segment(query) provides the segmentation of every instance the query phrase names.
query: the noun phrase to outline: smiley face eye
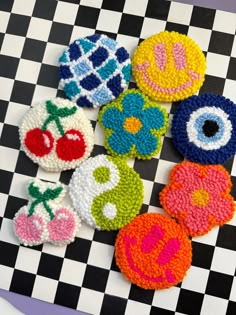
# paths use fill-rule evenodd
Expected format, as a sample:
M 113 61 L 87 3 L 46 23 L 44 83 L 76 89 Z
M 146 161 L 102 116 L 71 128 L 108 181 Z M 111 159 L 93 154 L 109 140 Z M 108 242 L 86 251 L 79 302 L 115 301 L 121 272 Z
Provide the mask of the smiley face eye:
M 186 55 L 184 46 L 180 43 L 175 43 L 173 47 L 173 53 L 175 64 L 177 70 L 185 69 L 186 67 Z
M 167 59 L 165 45 L 162 43 L 160 43 L 155 45 L 154 50 L 155 61 L 158 68 L 162 71 L 164 71 L 166 63 L 167 63 Z
M 141 248 L 142 253 L 150 253 L 154 248 L 158 242 L 159 241 L 164 237 L 164 230 L 158 225 L 154 225 L 146 236 L 144 236 L 142 241 Z

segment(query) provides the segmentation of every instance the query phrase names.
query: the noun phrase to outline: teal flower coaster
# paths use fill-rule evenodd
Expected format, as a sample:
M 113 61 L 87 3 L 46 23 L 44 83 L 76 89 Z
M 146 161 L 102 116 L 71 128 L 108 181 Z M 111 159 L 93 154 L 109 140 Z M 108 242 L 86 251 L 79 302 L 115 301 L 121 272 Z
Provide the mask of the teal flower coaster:
M 140 159 L 149 159 L 158 153 L 161 147 L 161 136 L 165 133 L 168 126 L 168 116 L 166 110 L 159 105 L 152 101 L 138 90 L 136 89 L 131 89 L 119 95 L 121 96 L 117 100 L 102 108 L 98 116 L 99 122 L 104 128 L 105 132 L 105 147 L 110 155 L 125 157 L 136 157 Z

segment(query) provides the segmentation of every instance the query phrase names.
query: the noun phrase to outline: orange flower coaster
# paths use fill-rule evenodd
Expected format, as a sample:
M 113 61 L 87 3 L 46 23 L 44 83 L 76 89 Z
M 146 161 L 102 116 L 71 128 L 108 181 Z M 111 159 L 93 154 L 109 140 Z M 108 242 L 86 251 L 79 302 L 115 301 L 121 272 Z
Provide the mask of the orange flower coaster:
M 190 162 L 182 162 L 173 168 L 170 173 L 170 183 L 164 188 L 160 194 L 160 201 L 164 209 L 172 216 L 176 218 L 188 235 L 197 236 L 205 234 L 209 231 L 216 225 L 222 225 L 231 219 L 235 209 L 234 200 L 230 193 L 232 185 L 230 178 L 230 176 L 223 166 L 217 165 L 200 165 Z
M 175 221 L 164 215 L 155 213 L 148 213 L 137 216 L 129 224 L 120 230 L 117 237 L 115 245 L 115 252 L 116 262 L 124 276 L 133 283 L 145 289 L 163 289 L 168 288 L 181 282 L 190 266 L 192 257 L 192 249 L 190 240 L 182 228 Z

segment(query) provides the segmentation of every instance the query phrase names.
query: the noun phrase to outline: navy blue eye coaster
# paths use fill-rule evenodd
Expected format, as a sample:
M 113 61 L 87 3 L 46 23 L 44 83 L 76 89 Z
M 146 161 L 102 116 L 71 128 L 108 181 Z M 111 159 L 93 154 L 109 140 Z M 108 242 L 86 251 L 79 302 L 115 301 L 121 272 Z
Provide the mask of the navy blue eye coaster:
M 181 102 L 181 103 L 177 108 L 173 117 L 171 130 L 173 143 L 179 152 L 187 159 L 193 162 L 197 162 L 203 164 L 224 164 L 229 158 L 235 154 L 236 150 L 236 105 L 230 100 L 222 96 L 214 94 L 205 94 L 200 96 L 193 96 Z

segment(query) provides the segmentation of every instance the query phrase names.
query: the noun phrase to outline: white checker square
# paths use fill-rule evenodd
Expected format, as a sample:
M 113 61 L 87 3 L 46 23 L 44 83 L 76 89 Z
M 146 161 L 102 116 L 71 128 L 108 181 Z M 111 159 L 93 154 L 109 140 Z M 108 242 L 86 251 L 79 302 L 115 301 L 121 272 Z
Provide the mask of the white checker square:
M 64 258 L 66 250 L 66 246 L 55 246 L 49 243 L 44 243 L 43 246 L 42 252 L 55 256 L 61 257 Z
M 19 245 L 19 242 L 13 230 L 13 222 L 11 219 L 3 218 L 0 231 L 0 240 L 11 244 L 18 245 Z M 19 209 L 15 209 L 16 211 Z
M 173 114 L 169 114 L 169 123 L 168 128 L 165 134 L 165 138 L 166 137 L 172 138 L 171 129 L 173 117 Z
M 1 20 L 0 27 L 0 32 L 5 33 L 7 28 L 8 23 L 10 15 L 10 13 L 6 12 L 0 11 L 0 22 Z
M 104 146 L 105 137 L 104 128 L 99 125 L 101 124 L 97 123 L 96 125 L 94 134 L 95 138 L 95 144 L 99 145 Z
M 211 35 L 211 30 L 200 28 L 192 26 L 189 26 L 188 32 L 188 36 L 192 38 L 199 46 L 203 51 L 207 51 L 209 46 Z
M 9 194 L 13 196 L 25 199 L 28 199 L 27 190 L 27 186 L 31 178 L 31 177 L 24 175 L 16 173 L 14 173 L 10 190 Z
M 98 20 L 97 24 L 96 29 L 102 31 L 107 31 L 115 33 L 117 33 L 119 28 L 121 17 L 122 14 L 120 12 L 116 12 L 108 10 L 101 9 Z
M 34 284 L 34 289 L 33 287 L 32 297 L 51 303 L 53 303 L 54 302 L 56 293 L 57 287 L 58 282 L 49 278 L 37 275 Z
M 21 104 L 12 102 L 9 102 L 7 111 L 5 119 L 5 123 L 16 126 L 19 126 L 25 114 L 29 111 L 30 107 L 26 105 Z
M 236 37 L 235 35 L 232 49 L 231 54 L 232 57 L 236 57 Z
M 223 299 L 208 295 L 205 295 L 203 301 L 200 315 L 219 314 L 226 314 L 227 307 L 228 303 L 228 300 Z
M 104 294 L 100 292 L 88 289 L 82 287 L 81 290 L 77 307 L 77 310 L 88 313 L 88 314 L 99 315 L 100 313 L 101 308 L 103 300 Z M 92 296 L 92 301 L 91 299 Z
M 190 24 L 191 16 L 192 16 L 193 6 L 188 5 L 176 2 L 172 2 L 170 8 L 168 16 L 168 22 L 176 23 L 181 24 L 188 25 Z
M 211 245 L 215 246 L 218 234 L 219 228 L 220 227 L 216 226 L 206 234 L 201 236 L 195 237 L 192 238 L 192 242 L 193 241 L 209 245 Z
M 165 309 L 172 311 L 175 311 L 177 304 L 180 291 L 180 288 L 176 287 L 172 287 L 166 290 L 156 290 L 154 293 L 154 295 L 152 305 Z
M 222 273 L 232 275 L 234 275 L 235 271 L 236 261 L 236 255 L 235 251 L 218 247 L 215 247 L 213 258 L 211 266 L 211 270 Z
M 166 21 L 156 19 L 145 17 L 143 23 L 141 33 L 141 38 L 145 39 L 151 36 L 155 33 L 158 33 L 164 30 L 165 30 L 166 22 Z
M 0 77 L 0 95 L 2 100 L 4 100 L 9 101 L 11 96 L 12 90 L 14 84 L 14 80 L 3 77 Z M 1 16 L 0 18 L 1 20 Z
M 128 300 L 127 305 L 125 311 L 125 315 L 134 315 L 132 314 L 139 315 L 150 315 L 151 305 L 146 304 L 137 302 L 137 301 Z
M 88 264 L 99 267 L 103 268 L 108 269 L 110 268 L 113 257 L 114 251 L 114 247 L 110 245 L 99 243 L 95 241 L 93 241 L 91 245 L 90 251 L 89 253 Z
M 81 0 L 80 3 L 81 5 L 97 8 L 101 8 L 103 0 Z
M 125 279 L 125 277 L 119 272 L 113 271 L 111 270 L 109 274 L 109 276 L 107 282 L 105 293 L 123 298 L 128 299 L 129 294 L 131 285 L 131 283 Z
M 42 168 L 40 167 L 39 166 L 37 173 L 37 177 L 40 179 L 48 181 L 55 182 L 59 181 L 60 177 L 60 172 L 48 172 Z
M 143 203 L 148 205 L 150 203 L 151 193 L 152 195 L 153 184 L 155 184 L 151 181 L 146 180 L 142 179 L 144 187 L 144 199 Z
M 73 28 L 73 30 L 71 35 L 70 42 L 74 42 L 73 41 L 78 39 L 81 38 L 91 35 L 93 35 L 95 31 L 94 29 L 89 28 L 75 25 Z
M 206 74 L 218 77 L 225 78 L 226 78 L 228 68 L 230 57 L 209 52 L 207 54 L 207 65 Z
M 125 5 L 123 11 L 125 13 L 132 14 L 138 16 L 145 16 L 146 8 L 147 8 L 148 0 L 126 0 L 125 3 Z
M 182 288 L 190 290 L 196 292 L 205 293 L 206 288 L 209 274 L 209 270 L 193 266 L 191 266 L 183 280 L 181 287 Z
M 171 170 L 177 163 L 172 162 L 163 160 L 159 160 L 159 161 L 156 174 L 155 181 L 156 182 L 163 184 L 165 184 L 169 183 L 169 174 Z
M 0 217 L 3 217 L 5 212 L 6 207 L 8 199 L 8 195 L 3 193 L 0 193 Z
M 89 240 L 93 240 L 93 238 L 95 230 L 84 222 L 81 222 L 81 225 L 79 231 L 79 237 L 82 238 Z
M 97 121 L 98 111 L 99 113 L 99 108 L 95 108 L 92 110 L 88 108 L 83 108 L 84 112 L 86 116 L 89 120 Z
M 32 105 L 33 104 L 46 100 L 45 101 L 49 99 L 55 98 L 57 94 L 57 90 L 53 88 L 48 87 L 39 85 L 36 85 L 32 101 Z
M 20 14 L 23 15 L 30 16 L 32 15 L 35 4 L 35 0 L 14 0 L 14 3 L 12 9 L 12 13 Z
M 157 213 L 162 214 L 168 216 L 169 216 L 164 209 L 157 207 L 153 206 L 149 206 L 148 209 L 148 213 Z
M 36 83 L 38 79 L 39 73 L 41 67 L 41 63 L 36 62 L 24 59 L 20 59 L 16 75 L 16 80 L 35 84 Z
M 1 50 L 1 54 L 14 57 L 18 57 L 18 59 L 21 55 L 23 50 L 25 39 L 24 37 L 10 34 L 5 34 Z
M 225 97 L 230 98 L 235 104 L 236 102 L 236 92 L 235 94 L 236 88 L 236 81 L 228 79 L 226 79 L 225 82 L 223 94 Z
M 33 249 L 21 246 L 20 245 L 19 249 L 15 266 L 16 269 L 31 273 L 36 274 L 38 269 L 39 261 L 40 263 L 41 252 Z
M 213 27 L 213 30 L 226 33 L 235 34 L 236 26 L 236 20 L 235 13 L 220 11 L 221 10 L 217 10 L 215 15 Z
M 236 277 L 234 277 L 231 289 L 230 298 L 230 300 L 236 302 Z
M 133 54 L 133 53 L 137 46 L 139 42 L 139 38 L 132 37 L 127 35 L 118 34 L 116 39 L 119 43 L 121 46 L 125 47 L 125 48 L 128 52 L 130 56 L 131 58 Z
M 78 10 L 78 6 L 77 4 L 69 3 L 58 1 L 55 13 L 53 20 L 60 23 L 74 25 Z
M 46 46 L 46 47 L 43 59 L 43 63 L 46 64 L 57 66 L 58 66 L 58 61 L 62 53 L 66 48 L 66 46 L 61 45 L 53 43 L 48 42 Z
M 1 285 L 1 289 L 4 289 L 8 291 L 10 288 L 11 282 L 13 275 L 14 269 L 3 265 L 0 265 L 0 273 Z
M 5 124 L 1 123 L 0 123 L 0 135 L 1 137 L 3 126 Z
M 47 20 L 34 17 L 32 17 L 30 22 L 28 30 L 27 35 L 28 38 L 32 38 L 38 40 L 47 41 L 50 33 L 52 22 Z
M 0 169 L 6 170 L 12 172 L 14 172 L 17 161 L 18 155 L 19 155 L 19 151 L 14 149 L 3 146 L 0 146 Z
M 65 283 L 71 284 L 77 286 L 82 286 L 82 284 L 86 268 L 86 264 L 68 259 L 64 258 L 63 263 L 59 280 Z

